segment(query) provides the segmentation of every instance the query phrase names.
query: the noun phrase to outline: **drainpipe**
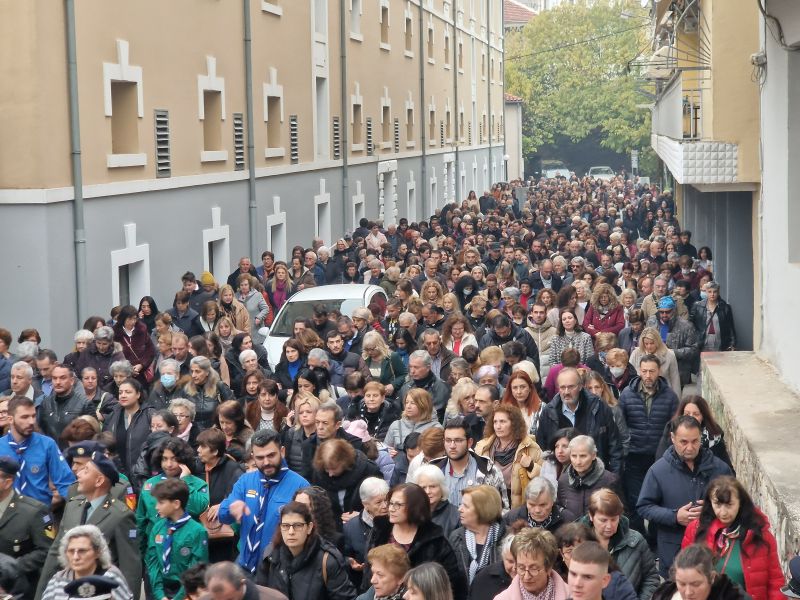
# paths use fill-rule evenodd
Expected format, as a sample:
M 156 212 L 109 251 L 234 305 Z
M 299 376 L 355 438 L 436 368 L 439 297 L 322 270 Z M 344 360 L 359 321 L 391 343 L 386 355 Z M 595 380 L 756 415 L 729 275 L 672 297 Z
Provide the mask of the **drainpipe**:
M 419 22 L 418 26 L 419 34 L 419 77 L 420 99 L 420 129 L 421 133 L 420 138 L 422 148 L 421 161 L 421 175 L 422 191 L 421 196 L 423 211 L 425 206 L 428 193 L 427 168 L 427 145 L 426 128 L 428 115 L 425 106 L 425 78 L 424 71 L 427 60 L 424 52 L 426 41 L 424 34 L 423 15 L 424 12 L 422 2 L 418 4 L 419 10 Z M 427 219 L 428 215 L 423 214 L 420 220 Z M 433 214 L 433 207 L 431 203 L 429 212 Z
M 455 150 L 455 155 L 454 170 L 456 197 L 454 200 L 459 203 L 464 197 L 461 187 L 459 150 L 460 146 L 460 120 L 458 86 L 459 62 L 460 55 L 458 41 L 458 35 L 456 2 L 452 2 L 452 9 L 453 31 L 453 62 L 454 84 L 454 110 L 456 118 L 453 124 L 454 128 Z
M 75 274 L 77 308 L 76 321 L 78 328 L 88 313 L 87 301 L 88 277 L 85 228 L 80 130 L 75 21 L 75 9 L 74 0 L 66 0 L 65 5 L 69 103 L 71 161 L 71 169 L 74 199 L 73 203 Z
M 347 44 L 349 36 L 346 29 L 347 15 L 346 0 L 340 0 L 340 92 L 341 112 L 340 143 L 342 162 L 342 231 L 347 231 L 347 207 L 349 203 L 349 155 L 348 96 L 347 91 L 348 87 L 347 72 Z
M 243 0 L 244 20 L 244 40 L 246 117 L 247 127 L 247 152 L 248 174 L 249 224 L 249 237 L 250 255 L 255 261 L 259 255 L 258 244 L 258 217 L 256 191 L 256 181 L 254 151 L 253 100 L 252 59 L 252 41 L 250 0 Z
M 504 178 L 507 183 L 510 179 L 508 171 L 508 160 L 505 158 L 508 154 L 507 139 L 505 127 L 507 122 L 506 115 L 505 89 L 504 68 L 500 72 L 502 87 L 502 117 L 503 126 L 502 130 L 503 138 L 503 155 L 504 171 L 505 175 Z M 504 2 L 501 6 L 501 23 L 505 23 Z M 504 38 L 502 44 L 503 47 L 502 64 L 505 65 L 504 46 Z M 502 31 L 504 36 L 505 32 L 503 27 Z
M 487 65 L 488 69 L 487 78 L 487 128 L 489 129 L 488 136 L 489 145 L 488 148 L 488 168 L 489 186 L 493 185 L 497 181 L 493 181 L 493 169 L 492 144 L 492 138 L 493 130 L 491 118 L 492 114 L 492 107 L 491 100 L 492 96 L 491 89 L 492 82 L 491 59 L 491 2 L 486 2 L 486 31 L 487 38 L 486 42 L 487 48 Z

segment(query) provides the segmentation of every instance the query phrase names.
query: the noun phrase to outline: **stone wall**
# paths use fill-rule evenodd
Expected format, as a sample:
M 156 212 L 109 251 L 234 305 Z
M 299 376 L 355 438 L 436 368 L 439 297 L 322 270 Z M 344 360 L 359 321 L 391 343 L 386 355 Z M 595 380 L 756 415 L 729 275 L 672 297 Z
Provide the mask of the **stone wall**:
M 704 353 L 701 360 L 702 382 L 702 395 L 710 404 L 717 420 L 725 432 L 725 440 L 737 477 L 751 493 L 754 501 L 768 517 L 777 540 L 780 556 L 785 570 L 789 559 L 800 552 L 800 447 L 800 398 L 782 382 L 777 371 L 753 352 L 732 352 L 728 353 Z

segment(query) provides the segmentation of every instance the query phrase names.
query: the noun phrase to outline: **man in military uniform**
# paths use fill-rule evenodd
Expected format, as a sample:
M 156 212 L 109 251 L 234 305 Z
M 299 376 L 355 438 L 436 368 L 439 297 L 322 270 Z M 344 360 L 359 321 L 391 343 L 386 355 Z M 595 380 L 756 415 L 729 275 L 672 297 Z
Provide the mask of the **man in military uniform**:
M 8 457 L 0 457 L 0 553 L 16 558 L 20 576 L 14 592 L 27 595 L 35 589 L 39 574 L 55 534 L 53 523 L 48 507 L 40 502 L 28 497 L 19 495 L 14 489 L 14 482 L 19 470 L 19 463 Z
M 102 452 L 95 452 L 78 474 L 78 494 L 67 502 L 64 512 L 59 533 L 50 549 L 42 573 L 37 590 L 37 598 L 40 598 L 49 580 L 58 569 L 58 549 L 63 533 L 74 527 L 83 524 L 90 524 L 98 527 L 108 542 L 113 564 L 121 570 L 134 596 L 134 600 L 138 600 L 142 581 L 142 568 L 134 514 L 124 503 L 114 498 L 110 492 L 113 486 L 119 482 L 119 474 L 113 463 Z
M 64 454 L 67 463 L 76 477 L 82 468 L 88 463 L 95 452 L 99 452 L 108 457 L 106 447 L 101 443 L 94 441 L 81 441 L 65 449 Z M 125 503 L 131 510 L 135 512 L 137 498 L 132 486 L 127 477 L 120 472 L 119 476 L 120 480 L 111 488 L 110 494 L 118 501 Z M 79 494 L 77 481 L 68 488 L 68 499 Z

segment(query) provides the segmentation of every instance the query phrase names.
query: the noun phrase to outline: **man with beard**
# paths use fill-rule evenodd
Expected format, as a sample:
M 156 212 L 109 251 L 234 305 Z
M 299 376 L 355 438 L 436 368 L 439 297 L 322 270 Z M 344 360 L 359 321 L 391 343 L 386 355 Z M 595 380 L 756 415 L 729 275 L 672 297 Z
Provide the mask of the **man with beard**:
M 371 376 L 362 357 L 355 353 L 345 350 L 345 343 L 343 335 L 337 331 L 329 331 L 325 339 L 327 352 L 331 360 L 340 364 L 345 377 L 354 372 L 361 372 L 367 379 Z
M 31 497 L 49 506 L 52 500 L 50 481 L 63 499 L 67 497 L 69 486 L 75 481 L 75 477 L 65 461 L 53 439 L 35 432 L 36 420 L 36 409 L 32 400 L 23 396 L 15 396 L 9 401 L 8 410 L 11 421 L 8 434 L 0 438 L 0 455 L 12 458 L 20 464 L 13 488 L 21 495 Z
M 540 368 L 539 349 L 530 334 L 525 330 L 514 324 L 507 315 L 498 315 L 492 322 L 492 328 L 486 332 L 479 341 L 479 346 L 481 350 L 491 346 L 501 346 L 508 342 L 515 341 L 521 343 L 525 348 L 527 358 L 536 366 L 537 372 Z
M 247 572 L 254 573 L 266 548 L 272 539 L 279 521 L 279 509 L 285 504 L 291 501 L 296 490 L 309 485 L 308 481 L 289 469 L 284 458 L 284 451 L 279 433 L 271 430 L 260 430 L 251 437 L 252 457 L 257 470 L 245 473 L 238 479 L 231 493 L 220 505 L 218 518 L 221 523 L 230 524 L 237 522 L 241 524 L 241 551 L 237 561 Z

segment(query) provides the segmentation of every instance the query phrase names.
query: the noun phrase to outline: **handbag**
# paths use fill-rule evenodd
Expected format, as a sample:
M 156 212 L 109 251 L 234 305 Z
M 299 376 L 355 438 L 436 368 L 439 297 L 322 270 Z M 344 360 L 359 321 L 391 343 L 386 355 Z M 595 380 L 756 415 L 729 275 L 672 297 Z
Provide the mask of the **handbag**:
M 210 521 L 208 515 L 208 509 L 199 516 L 199 520 L 206 530 L 209 540 L 222 539 L 231 539 L 235 537 L 235 533 L 233 529 L 230 525 L 224 524 L 217 521 Z M 205 478 L 207 486 L 210 490 L 209 472 L 205 471 Z
M 155 360 L 152 360 L 146 369 L 144 369 L 143 374 L 147 383 L 151 383 L 153 381 L 155 373 L 154 372 L 154 366 Z M 127 336 L 123 334 L 123 340 L 133 354 L 137 361 L 141 364 L 141 360 L 138 355 L 133 348 L 131 343 Z

